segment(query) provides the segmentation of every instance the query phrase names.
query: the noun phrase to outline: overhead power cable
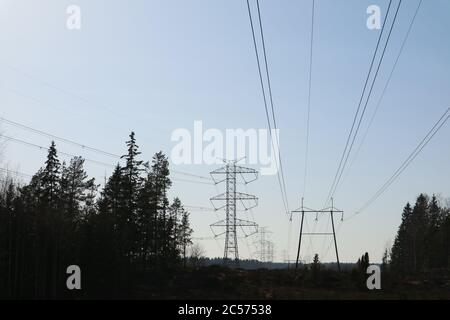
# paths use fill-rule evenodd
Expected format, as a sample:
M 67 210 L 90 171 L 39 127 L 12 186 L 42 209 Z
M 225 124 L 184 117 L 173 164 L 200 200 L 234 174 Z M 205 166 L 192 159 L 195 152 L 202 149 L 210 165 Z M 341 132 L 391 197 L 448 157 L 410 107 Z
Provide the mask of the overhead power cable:
M 364 115 L 367 109 L 368 104 L 370 100 L 377 77 L 389 42 L 393 28 L 395 24 L 402 0 L 399 1 L 390 29 L 378 66 L 368 94 L 366 100 L 363 110 L 360 117 L 350 146 L 348 151 L 338 179 L 331 195 L 333 197 L 339 184 L 348 161 L 350 155 L 357 137 Z
M 365 82 L 356 112 L 354 116 L 351 128 L 348 134 L 345 146 L 341 157 L 339 163 L 333 182 L 324 204 L 324 208 L 327 205 L 332 193 L 341 169 L 351 138 L 353 134 L 353 130 L 354 130 L 361 106 L 365 93 L 375 61 L 381 41 L 385 28 L 387 18 L 388 18 L 392 2 L 392 0 L 390 0 L 389 3 L 386 14 L 386 16 L 383 22 L 381 31 L 379 36 L 377 42 L 372 58 L 368 73 L 367 74 Z
M 2 137 L 10 141 L 25 145 L 31 147 L 33 147 L 42 151 L 48 151 L 48 147 L 44 147 L 27 141 L 11 137 L 1 134 L 0 133 L 0 137 Z M 89 162 L 103 166 L 110 167 L 115 167 L 115 165 L 110 164 L 103 162 L 86 158 L 83 157 L 85 161 Z M 77 155 L 60 151 L 58 151 L 59 154 L 71 157 L 76 157 Z
M 9 125 L 11 125 L 24 130 L 55 140 L 72 145 L 80 147 L 84 150 L 86 150 L 118 159 L 122 159 L 120 155 L 116 154 L 77 142 L 76 141 L 59 136 L 53 134 L 42 130 L 36 129 L 24 124 L 8 119 L 4 117 L 0 117 L 0 121 Z M 198 175 L 177 170 L 171 170 L 172 173 L 178 174 L 200 179 L 211 181 L 213 180 L 209 177 Z M 24 141 L 20 141 L 20 143 L 25 144 L 33 144 Z M 8 139 L 14 140 L 12 137 Z M 98 160 L 94 162 L 100 163 Z M 110 164 L 106 164 L 107 166 L 111 166 Z M 48 149 L 43 147 L 42 147 L 44 149 Z
M 25 173 L 14 170 L 12 170 L 5 168 L 0 168 L 0 172 L 1 171 L 7 174 L 11 173 L 15 175 L 21 175 L 19 176 L 30 177 L 31 179 L 32 175 Z
M 254 48 L 255 54 L 258 70 L 260 83 L 264 104 L 267 123 L 273 147 L 274 147 L 274 139 L 272 135 L 272 126 L 269 113 L 269 110 L 266 93 L 262 72 L 262 70 L 256 38 L 254 25 L 250 5 L 249 0 L 247 0 L 247 6 L 250 25 L 251 29 Z M 279 166 L 277 160 L 277 177 L 282 199 L 282 200 L 286 215 L 290 212 L 286 193 L 284 180 L 281 175 L 283 171 L 282 168 L 282 161 L 280 156 L 281 154 L 278 143 L 278 158 L 280 162 Z M 262 32 L 262 26 L 259 6 L 259 2 L 257 2 L 258 8 L 258 15 L 260 24 L 260 28 L 261 32 Z M 270 84 L 269 82 L 269 91 L 270 97 L 272 97 Z M 266 72 L 270 83 L 270 77 L 268 75 L 268 70 L 266 66 Z M 272 115 L 275 115 L 273 106 L 272 102 Z M 276 120 L 274 117 L 274 126 L 276 129 Z M 264 53 L 265 61 L 267 67 L 267 59 Z M 264 40 L 263 42 L 263 47 L 265 48 Z M 263 32 L 260 36 L 263 37 Z
M 275 116 L 273 97 L 271 85 L 270 74 L 267 59 L 265 40 L 261 15 L 260 9 L 259 0 L 256 0 L 261 37 L 262 41 L 263 53 L 265 64 L 266 74 L 268 86 L 270 100 L 272 116 L 273 121 L 274 125 L 274 129 L 277 130 L 278 128 L 276 120 L 276 114 Z M 285 197 L 288 210 L 288 214 L 290 212 L 287 194 L 283 164 L 281 155 L 280 144 L 278 134 L 276 137 L 278 148 L 278 155 L 280 163 L 280 168 Z
M 0 121 L 31 132 L 56 140 L 64 142 L 68 144 L 74 145 L 82 148 L 88 150 L 103 154 L 112 157 L 116 158 L 120 158 L 122 156 L 108 152 L 95 148 L 64 138 L 55 135 L 36 129 L 30 127 L 11 120 L 7 119 L 3 117 L 0 117 Z
M 362 104 L 373 68 L 380 44 L 385 28 L 387 18 L 388 18 L 392 2 L 392 0 L 390 0 L 386 15 L 380 35 L 378 39 L 377 44 L 366 79 L 363 89 L 353 121 L 342 156 L 339 163 L 338 169 L 328 195 L 325 202 L 325 207 L 334 195 L 338 186 L 352 149 L 365 113 L 375 83 L 388 45 L 393 28 L 395 24 L 402 0 L 399 0 L 395 14 L 391 24 L 389 33 L 385 42 L 382 54 L 380 59 L 368 93 L 365 104 L 360 115 L 360 112 Z
M 306 141 L 305 154 L 304 172 L 303 185 L 303 198 L 306 194 L 306 185 L 307 175 L 308 163 L 309 147 L 310 125 L 310 121 L 311 99 L 312 77 L 313 55 L 314 28 L 315 6 L 315 0 L 312 1 L 311 25 L 310 49 L 309 68 L 308 92 L 307 109 Z
M 417 7 L 409 25 L 408 30 L 403 40 L 399 51 L 390 73 L 379 99 L 373 112 L 368 125 L 355 154 L 355 155 L 347 170 L 347 174 L 351 169 L 358 156 L 365 141 L 368 135 L 370 129 L 377 114 L 383 100 L 388 87 L 390 83 L 404 49 L 406 43 L 409 37 L 423 0 L 419 0 Z
M 446 123 L 450 117 L 450 106 L 429 131 L 416 147 L 404 161 L 400 166 L 392 175 L 378 190 L 356 213 L 346 219 L 347 220 L 352 218 L 366 209 L 384 193 L 398 178 L 407 168 L 422 151 L 426 146 L 438 132 Z

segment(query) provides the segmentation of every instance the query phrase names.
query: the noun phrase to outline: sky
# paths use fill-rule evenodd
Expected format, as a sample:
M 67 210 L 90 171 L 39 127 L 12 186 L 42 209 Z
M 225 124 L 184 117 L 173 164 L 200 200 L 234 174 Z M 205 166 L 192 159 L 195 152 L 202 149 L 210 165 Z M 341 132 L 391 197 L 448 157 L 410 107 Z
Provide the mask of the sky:
M 144 161 L 160 150 L 169 155 L 175 144 L 171 139 L 173 131 L 182 127 L 192 132 L 195 121 L 202 121 L 205 129 L 265 129 L 267 125 L 246 4 L 245 0 L 137 0 L 131 1 L 107 0 L 0 0 L 0 116 L 49 133 L 117 154 L 123 154 L 129 133 L 134 129 Z M 308 164 L 306 184 L 304 178 L 312 0 L 261 0 L 260 5 L 277 123 L 290 210 L 298 208 L 303 195 L 306 206 L 320 210 L 330 189 L 358 103 L 380 31 L 367 29 L 367 6 L 378 5 L 384 18 L 388 0 L 316 0 L 313 55 Z M 341 183 L 335 195 L 335 206 L 349 216 L 355 213 L 393 173 L 450 105 L 450 44 L 448 40 L 450 3 L 446 0 L 424 0 L 408 40 L 365 141 Z M 404 205 L 422 192 L 449 197 L 450 127 L 447 123 L 402 175 L 379 199 L 353 219 L 342 222 L 336 218 L 337 239 L 341 261 L 353 262 L 367 250 L 374 261 L 379 261 L 385 248 L 394 240 Z M 262 176 L 239 191 L 256 194 L 260 204 L 250 212 L 239 213 L 238 218 L 254 220 L 272 232 L 270 236 L 275 245 L 275 260 L 295 259 L 300 221 L 296 214 L 291 223 L 285 214 L 276 176 Z M 419 1 L 403 1 L 361 130 L 362 135 L 384 87 Z M 1 167 L 32 174 L 45 162 L 45 151 L 2 139 Z M 209 225 L 225 217 L 223 213 L 192 209 L 191 220 L 195 239 L 209 256 L 223 256 L 224 239 L 213 239 Z M 224 186 L 175 181 L 169 196 L 178 196 L 185 205 L 211 207 L 209 198 L 223 191 Z M 316 252 L 323 261 L 335 261 L 331 237 L 304 237 L 301 258 L 309 261 Z M 50 139 L 1 122 L 1 134 L 44 146 L 50 145 Z M 56 141 L 59 150 L 115 165 L 116 159 Z M 172 169 L 207 177 L 218 165 L 193 164 L 189 165 L 171 165 Z M 240 258 L 257 258 L 255 244 L 258 238 L 254 236 L 239 240 Z M 330 232 L 329 218 L 324 215 L 316 221 L 310 215 L 305 222 L 305 231 Z M 69 30 L 66 25 L 69 5 L 77 5 L 81 10 L 81 30 Z M 87 173 L 101 181 L 111 172 L 111 167 L 86 162 Z M 255 2 L 251 0 L 252 12 L 256 14 Z M 188 178 L 174 173 L 173 178 Z

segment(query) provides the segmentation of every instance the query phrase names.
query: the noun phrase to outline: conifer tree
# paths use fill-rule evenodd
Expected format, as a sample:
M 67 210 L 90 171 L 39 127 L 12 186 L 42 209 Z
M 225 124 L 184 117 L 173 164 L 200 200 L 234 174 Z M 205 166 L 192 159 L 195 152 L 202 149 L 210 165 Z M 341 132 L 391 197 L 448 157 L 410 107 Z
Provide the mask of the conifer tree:
M 390 253 L 388 248 L 385 248 L 384 253 L 383 251 L 382 262 L 382 269 L 383 271 L 387 270 L 388 266 L 390 262 Z
M 44 166 L 32 177 L 30 182 L 21 186 L 9 180 L 8 184 L 0 184 L 0 297 L 51 298 L 61 298 L 73 296 L 65 289 L 66 267 L 72 264 L 81 265 L 83 272 L 83 294 L 104 297 L 119 297 L 122 289 L 131 287 L 141 271 L 147 277 L 157 277 L 162 273 L 170 274 L 186 255 L 187 247 L 192 243 L 189 216 L 177 197 L 170 206 L 167 196 L 171 184 L 168 158 L 161 152 L 155 153 L 150 167 L 139 159 L 139 152 L 133 132 L 126 144 L 128 151 L 124 158 L 124 166 L 117 165 L 97 198 L 97 186 L 94 179 L 89 179 L 84 167 L 84 159 L 76 156 L 67 163 L 60 163 L 55 144 L 51 144 Z M 143 179 L 141 174 L 145 167 L 149 172 Z
M 132 131 L 129 137 L 131 139 L 126 142 L 128 149 L 127 154 L 122 156 L 126 161 L 126 165 L 122 168 L 122 190 L 125 203 L 129 215 L 131 216 L 127 218 L 131 221 L 132 217 L 135 213 L 136 206 L 138 194 L 140 190 L 142 179 L 140 175 L 143 170 L 142 165 L 144 161 L 138 160 L 138 156 L 142 153 L 138 151 L 139 148 L 137 144 L 136 145 L 135 133 Z
M 151 219 L 155 222 L 152 232 L 154 247 L 154 256 L 161 265 L 165 264 L 164 257 L 169 249 L 169 235 L 167 231 L 167 212 L 169 204 L 167 193 L 171 185 L 171 181 L 169 177 L 169 163 L 167 157 L 161 152 L 157 152 L 152 159 L 151 171 L 148 178 L 152 182 L 150 183 L 151 191 L 151 197 L 150 202 L 154 210 L 153 214 L 155 218 Z
M 140 154 L 138 145 L 136 144 L 135 133 L 131 132 L 129 139 L 126 143 L 128 150 L 127 154 L 121 157 L 126 161 L 125 165 L 121 170 L 122 177 L 121 184 L 121 210 L 119 212 L 119 225 L 121 238 L 120 238 L 123 253 L 127 256 L 130 262 L 137 258 L 138 251 L 137 227 L 137 204 L 142 184 L 142 179 L 140 175 L 143 170 L 142 166 L 143 162 L 137 158 Z
M 189 219 L 189 213 L 184 210 L 182 210 L 181 215 L 181 221 L 178 235 L 179 243 L 181 250 L 183 258 L 183 264 L 185 268 L 186 266 L 187 254 L 187 247 L 192 244 L 192 241 L 191 236 L 193 232 L 193 231 L 190 226 Z
M 410 267 L 410 265 L 412 262 L 412 251 L 411 246 L 410 227 L 411 223 L 412 209 L 409 201 L 404 208 L 402 215 L 402 221 L 400 226 L 392 248 L 391 259 L 392 266 L 394 270 L 400 272 L 405 270 Z
M 61 195 L 61 202 L 62 208 L 65 212 L 66 218 L 73 221 L 79 221 L 82 207 L 87 199 L 87 191 L 93 186 L 94 182 L 92 179 L 88 181 L 88 176 L 84 168 L 84 159 L 80 157 L 75 157 L 70 160 L 69 166 L 66 166 L 63 162 L 61 177 L 61 183 L 60 187 Z
M 47 159 L 45 163 L 45 167 L 42 173 L 42 203 L 47 206 L 51 207 L 55 207 L 57 202 L 57 197 L 59 189 L 60 175 L 60 162 L 58 158 L 55 143 L 52 141 L 51 145 L 48 152 Z
M 440 236 L 439 230 L 442 218 L 441 213 L 442 211 L 440 207 L 436 196 L 434 194 L 429 202 L 428 209 L 428 227 L 426 231 L 425 238 L 424 251 L 425 257 L 424 266 L 427 268 L 434 268 L 438 267 L 441 263 L 440 259 L 441 255 L 441 244 L 442 240 Z
M 420 194 L 417 199 L 411 217 L 411 223 L 410 227 L 412 240 L 413 260 L 412 268 L 415 272 L 419 272 L 423 270 L 425 266 L 426 242 L 426 233 L 428 229 L 429 225 L 428 216 L 429 218 L 428 209 L 428 197 L 424 194 Z

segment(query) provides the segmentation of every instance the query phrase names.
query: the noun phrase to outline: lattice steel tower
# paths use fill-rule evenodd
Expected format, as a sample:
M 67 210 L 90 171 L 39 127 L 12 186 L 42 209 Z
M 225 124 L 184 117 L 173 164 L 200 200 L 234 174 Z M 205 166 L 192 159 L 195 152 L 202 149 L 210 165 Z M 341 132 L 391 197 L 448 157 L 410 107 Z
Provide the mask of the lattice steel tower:
M 269 231 L 266 227 L 259 227 L 258 230 L 259 238 L 255 243 L 258 249 L 255 253 L 258 257 L 260 262 L 273 262 L 273 261 L 274 251 L 273 253 L 274 245 L 272 241 L 271 241 L 269 237 L 273 232 Z
M 225 209 L 226 218 L 211 225 L 211 228 L 216 238 L 225 233 L 224 258 L 224 263 L 226 263 L 233 257 L 237 263 L 239 258 L 237 228 L 240 227 L 244 233 L 246 237 L 250 235 L 245 233 L 244 227 L 253 227 L 257 232 L 257 224 L 254 222 L 237 218 L 238 206 L 241 205 L 245 211 L 257 206 L 258 198 L 250 194 L 242 193 L 237 191 L 238 177 L 245 184 L 255 181 L 258 177 L 258 172 L 251 168 L 244 167 L 237 165 L 238 160 L 232 161 L 225 161 L 226 165 L 210 173 L 216 185 L 225 181 L 226 188 L 225 192 L 210 199 L 215 209 L 216 210 Z M 219 234 L 214 233 L 214 227 L 225 227 L 225 231 Z M 225 204 L 219 207 L 214 204 L 218 202 L 225 202 Z M 218 176 L 225 176 L 225 179 L 217 179 Z M 247 180 L 248 176 L 252 177 Z

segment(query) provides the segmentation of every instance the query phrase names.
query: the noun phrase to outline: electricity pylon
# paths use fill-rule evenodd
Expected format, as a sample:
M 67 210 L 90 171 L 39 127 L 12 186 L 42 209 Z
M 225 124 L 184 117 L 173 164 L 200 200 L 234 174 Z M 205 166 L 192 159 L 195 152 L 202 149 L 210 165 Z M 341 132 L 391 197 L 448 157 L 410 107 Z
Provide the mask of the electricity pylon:
M 225 208 L 226 218 L 215 223 L 210 226 L 216 238 L 225 233 L 224 260 L 225 265 L 233 257 L 238 264 L 239 258 L 237 228 L 240 227 L 244 233 L 246 237 L 252 234 L 245 234 L 244 227 L 253 227 L 257 231 L 257 224 L 252 221 L 243 220 L 237 218 L 238 204 L 242 205 L 244 212 L 257 206 L 258 202 L 258 198 L 249 194 L 238 192 L 236 187 L 238 178 L 242 179 L 243 183 L 247 184 L 254 181 L 258 178 L 258 172 L 253 169 L 236 165 L 241 160 L 235 160 L 231 161 L 224 161 L 226 165 L 210 173 L 215 184 L 225 182 L 226 188 L 225 192 L 209 199 L 216 211 Z M 225 232 L 218 234 L 214 233 L 214 227 L 225 227 Z M 224 205 L 218 207 L 214 204 L 217 202 L 224 202 Z M 226 176 L 222 179 L 217 179 L 218 176 Z
M 343 211 L 339 210 L 334 207 L 334 202 L 332 197 L 330 202 L 332 202 L 331 207 L 320 210 L 316 210 L 304 207 L 303 202 L 303 197 L 301 203 L 301 208 L 300 208 L 291 212 L 293 213 L 301 213 L 301 221 L 299 239 L 297 254 L 296 263 L 296 269 L 298 268 L 302 238 L 303 235 L 313 236 L 316 235 L 320 235 L 324 236 L 329 235 L 333 235 L 337 262 L 338 268 L 340 272 L 340 264 L 337 245 L 336 234 L 334 224 L 334 214 L 337 213 L 341 215 L 341 221 L 343 221 Z M 330 215 L 332 228 L 332 232 L 318 233 L 319 232 L 309 233 L 303 233 L 303 226 L 304 216 L 308 213 L 312 213 L 316 214 L 316 221 L 319 214 L 325 214 L 329 213 Z
M 269 239 L 269 235 L 273 233 L 272 232 L 267 230 L 267 227 L 259 227 L 258 229 L 259 239 L 255 243 L 258 249 L 259 250 L 254 253 L 259 257 L 259 261 L 264 262 L 272 262 L 273 260 L 273 242 Z

